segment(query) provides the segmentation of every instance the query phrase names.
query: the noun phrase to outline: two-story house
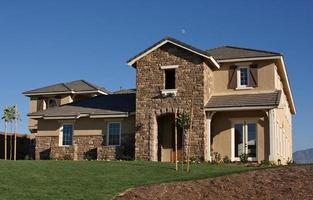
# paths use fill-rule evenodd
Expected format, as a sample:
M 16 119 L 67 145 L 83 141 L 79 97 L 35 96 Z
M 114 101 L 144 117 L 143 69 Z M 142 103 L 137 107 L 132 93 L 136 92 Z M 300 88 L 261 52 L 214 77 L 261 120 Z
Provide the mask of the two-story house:
M 181 153 L 186 153 L 188 145 L 191 158 L 208 161 L 212 160 L 215 153 L 219 153 L 223 157 L 227 156 L 233 161 L 238 161 L 241 154 L 247 154 L 250 161 L 258 161 L 267 160 L 285 163 L 292 158 L 292 114 L 295 114 L 295 107 L 283 57 L 281 53 L 227 46 L 210 49 L 206 51 L 198 49 L 175 39 L 167 37 L 137 55 L 128 61 L 129 65 L 136 69 L 136 90 L 126 90 L 87 99 L 29 114 L 30 118 L 37 121 L 38 125 L 36 136 L 36 158 L 39 159 L 41 154 L 60 159 L 65 155 L 69 155 L 75 159 L 82 159 L 92 151 L 95 158 L 113 158 L 125 155 L 140 159 L 155 161 L 174 161 L 181 158 Z M 187 134 L 182 134 L 181 129 L 176 126 L 177 117 L 182 111 L 192 115 L 192 125 Z

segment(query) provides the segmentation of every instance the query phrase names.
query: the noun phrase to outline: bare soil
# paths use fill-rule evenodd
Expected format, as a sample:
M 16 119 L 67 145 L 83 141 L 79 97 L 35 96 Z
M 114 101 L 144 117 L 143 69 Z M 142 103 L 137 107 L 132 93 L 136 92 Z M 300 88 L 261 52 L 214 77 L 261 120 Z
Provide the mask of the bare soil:
M 114 199 L 119 200 L 132 200 L 136 199 L 163 200 L 177 200 L 182 199 L 186 200 L 203 199 L 213 199 L 211 200 L 221 199 L 225 200 L 230 199 L 282 199 L 299 199 L 303 200 L 308 199 L 313 199 L 313 165 L 305 165 L 303 166 L 295 166 L 281 167 L 272 169 L 260 170 L 245 173 L 237 174 L 209 179 L 184 182 L 168 183 L 141 187 L 129 190 L 119 195 Z

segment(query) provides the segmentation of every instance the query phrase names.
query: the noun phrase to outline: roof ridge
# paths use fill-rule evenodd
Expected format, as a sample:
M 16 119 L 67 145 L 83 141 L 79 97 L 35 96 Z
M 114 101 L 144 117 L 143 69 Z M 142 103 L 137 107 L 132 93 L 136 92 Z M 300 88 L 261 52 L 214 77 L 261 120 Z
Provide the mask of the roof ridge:
M 247 50 L 260 52 L 267 53 L 282 55 L 281 53 L 277 52 L 270 51 L 258 49 L 251 48 L 241 47 L 228 45 L 224 45 L 226 46 L 222 46 L 224 47 L 238 49 Z
M 61 84 L 70 91 L 74 91 L 69 87 L 67 85 L 67 83 L 59 83 Z
M 83 82 L 89 86 L 98 90 L 100 90 L 100 86 L 99 88 L 98 86 L 91 83 L 83 79 L 79 80 Z

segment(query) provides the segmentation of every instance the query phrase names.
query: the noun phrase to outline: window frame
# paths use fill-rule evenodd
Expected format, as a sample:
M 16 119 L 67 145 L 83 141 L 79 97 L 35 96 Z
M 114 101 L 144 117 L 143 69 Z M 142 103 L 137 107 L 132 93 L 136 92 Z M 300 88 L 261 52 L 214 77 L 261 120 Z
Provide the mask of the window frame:
M 177 71 L 176 69 L 180 66 L 178 65 L 168 65 L 164 66 L 161 66 L 160 69 L 163 70 L 163 89 L 161 89 L 161 92 L 162 96 L 167 96 L 171 95 L 176 96 L 177 94 Z M 166 70 L 174 70 L 175 75 L 174 79 L 175 83 L 174 81 L 175 88 L 173 89 L 166 89 Z
M 164 69 L 164 90 L 175 90 L 177 89 L 176 78 L 176 69 L 174 68 L 170 68 L 168 69 Z M 174 82 L 173 85 L 175 86 L 172 88 L 167 88 L 167 86 L 168 84 L 166 83 L 170 81 L 167 79 L 167 73 L 174 73 L 170 75 L 174 75 L 174 77 L 172 77 Z
M 59 106 L 57 102 L 57 99 L 55 98 L 49 98 L 47 99 L 46 108 L 51 108 L 58 107 Z M 55 102 L 55 106 L 51 107 L 50 105 L 50 101 L 53 100 Z
M 259 141 L 258 120 L 260 119 L 256 118 L 232 118 L 230 119 L 231 123 L 231 161 L 240 161 L 240 157 L 235 157 L 235 149 L 234 151 L 235 143 L 235 124 L 243 124 L 243 132 L 245 132 L 247 133 L 243 133 L 243 139 L 244 143 L 248 141 L 245 140 L 247 139 L 245 134 L 247 134 L 248 129 L 247 128 L 248 124 L 255 124 L 256 126 L 256 157 L 248 157 L 248 161 L 257 161 L 259 157 L 259 153 L 258 151 L 259 145 Z M 243 148 L 248 148 L 246 147 L 245 147 Z
M 251 84 L 249 83 L 250 73 L 249 75 L 250 66 L 246 66 L 246 65 L 244 66 L 239 66 L 237 70 L 237 89 L 249 89 L 253 88 L 249 86 Z M 241 85 L 241 69 L 246 69 L 247 71 L 247 85 Z
M 121 146 L 121 141 L 122 133 L 121 135 L 122 129 L 122 124 L 121 122 L 111 121 L 109 122 L 107 122 L 107 126 L 106 141 L 106 145 L 109 146 Z M 119 144 L 117 145 L 113 145 L 109 144 L 110 130 L 110 124 L 119 124 Z
M 72 123 L 62 123 L 61 127 L 59 129 L 59 146 L 62 147 L 68 147 L 73 145 L 74 129 L 74 124 Z M 72 144 L 70 145 L 63 145 L 63 133 L 64 127 L 65 125 L 69 125 L 72 126 Z

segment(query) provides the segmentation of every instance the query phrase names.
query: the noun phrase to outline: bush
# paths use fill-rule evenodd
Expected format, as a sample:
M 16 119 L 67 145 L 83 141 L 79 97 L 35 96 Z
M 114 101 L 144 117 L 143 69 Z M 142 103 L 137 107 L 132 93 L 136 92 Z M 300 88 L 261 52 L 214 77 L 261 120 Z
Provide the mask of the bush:
M 260 164 L 260 166 L 271 166 L 276 165 L 274 163 L 268 160 L 262 160 Z
M 231 161 L 229 157 L 228 156 L 224 156 L 223 159 L 223 163 L 231 163 Z
M 221 154 L 217 152 L 213 152 L 213 163 L 220 163 L 221 161 Z
M 26 156 L 25 154 L 24 160 L 33 160 L 33 157 L 31 155 L 27 154 Z
M 248 163 L 248 154 L 244 153 L 240 155 L 240 162 L 243 163 Z
M 89 161 L 94 160 L 98 159 L 97 158 L 97 149 L 92 149 L 84 153 L 84 159 Z
M 64 155 L 63 159 L 66 160 L 72 160 L 72 157 L 70 155 L 66 154 L 67 155 Z
M 287 165 L 292 165 L 296 163 L 292 160 L 290 160 L 289 156 L 287 160 Z

